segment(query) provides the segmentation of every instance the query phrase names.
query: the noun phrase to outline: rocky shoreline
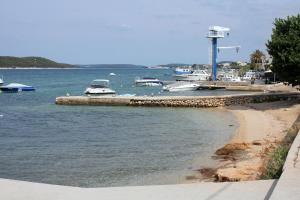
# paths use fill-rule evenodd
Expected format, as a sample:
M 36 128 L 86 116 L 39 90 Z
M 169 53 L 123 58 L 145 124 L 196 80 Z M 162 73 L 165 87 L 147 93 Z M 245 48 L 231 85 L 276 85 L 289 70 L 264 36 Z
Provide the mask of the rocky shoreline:
M 228 144 L 217 150 L 212 157 L 218 161 L 216 168 L 202 168 L 198 170 L 201 175 L 201 178 L 190 178 L 191 181 L 208 181 L 223 182 L 227 181 L 231 182 L 242 181 L 259 180 L 264 172 L 266 163 L 269 157 L 268 156 L 284 139 L 288 133 L 297 131 L 300 128 L 294 124 L 299 123 L 300 108 L 299 101 L 295 100 L 292 101 L 276 102 L 257 104 L 251 104 L 243 106 L 237 106 L 227 107 L 228 111 L 233 112 L 236 116 L 241 125 Z

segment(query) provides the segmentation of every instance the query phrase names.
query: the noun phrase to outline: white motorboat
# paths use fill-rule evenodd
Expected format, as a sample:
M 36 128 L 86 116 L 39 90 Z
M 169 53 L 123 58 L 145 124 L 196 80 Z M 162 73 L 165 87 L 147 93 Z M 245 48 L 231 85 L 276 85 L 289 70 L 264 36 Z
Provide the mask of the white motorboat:
M 189 66 L 185 66 L 181 67 L 176 67 L 174 71 L 176 75 L 191 74 L 192 72 L 192 68 Z
M 203 81 L 208 80 L 210 76 L 207 72 L 206 70 L 197 70 L 193 71 L 193 73 L 189 74 L 187 74 L 175 75 L 176 80 L 179 81 Z
M 183 83 L 184 82 L 178 82 L 180 83 L 176 83 L 164 86 L 163 89 L 163 90 L 171 92 L 188 91 L 193 91 L 197 90 L 200 86 L 200 84 L 187 82 Z
M 117 93 L 113 90 L 109 88 L 109 80 L 103 79 L 95 79 L 97 80 L 93 80 L 93 81 L 90 86 L 90 87 L 87 88 L 84 93 L 90 95 L 112 95 Z
M 31 86 L 29 86 L 17 83 L 10 83 L 10 84 L 3 86 L 0 87 L 0 90 L 3 92 L 9 92 L 11 93 L 25 91 L 35 91 L 35 88 Z
M 141 79 L 139 78 L 138 77 L 135 81 L 135 84 L 138 86 L 159 86 L 163 85 L 163 82 L 156 78 L 146 77 L 145 77 Z
M 111 76 L 115 76 L 116 74 L 112 72 L 113 73 L 108 74 Z

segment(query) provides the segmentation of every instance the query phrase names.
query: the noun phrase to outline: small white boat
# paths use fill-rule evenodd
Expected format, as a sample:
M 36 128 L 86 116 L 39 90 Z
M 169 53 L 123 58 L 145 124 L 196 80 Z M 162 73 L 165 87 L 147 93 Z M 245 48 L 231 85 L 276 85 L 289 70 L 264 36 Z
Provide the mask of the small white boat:
M 147 66 L 144 68 L 149 69 L 169 69 L 169 67 L 165 66 Z
M 103 79 L 95 79 L 97 80 L 93 80 L 93 81 L 90 86 L 90 87 L 87 88 L 84 93 L 90 95 L 112 95 L 117 93 L 113 90 L 109 88 L 109 80 Z
M 113 73 L 108 74 L 111 76 L 115 76 L 117 74 Z
M 21 84 L 17 83 L 10 83 L 10 84 L 3 86 L 0 87 L 0 90 L 3 92 L 13 92 L 28 91 L 35 91 L 35 88 L 34 87 Z
M 163 90 L 171 92 L 188 91 L 193 91 L 197 90 L 200 86 L 200 84 L 194 83 L 185 83 L 179 82 L 181 83 L 176 83 L 164 86 L 163 89 Z
M 182 67 L 176 67 L 174 71 L 176 75 L 191 74 L 192 72 L 192 68 L 189 66 L 186 67 L 186 66 Z
M 194 72 L 190 74 L 185 74 L 175 75 L 176 80 L 179 81 L 203 81 L 208 80 L 210 76 L 207 72 L 206 70 L 194 70 L 196 71 L 192 71 Z
M 159 86 L 163 85 L 163 82 L 156 78 L 146 77 L 145 77 L 141 79 L 139 78 L 138 77 L 135 81 L 135 84 L 138 86 Z

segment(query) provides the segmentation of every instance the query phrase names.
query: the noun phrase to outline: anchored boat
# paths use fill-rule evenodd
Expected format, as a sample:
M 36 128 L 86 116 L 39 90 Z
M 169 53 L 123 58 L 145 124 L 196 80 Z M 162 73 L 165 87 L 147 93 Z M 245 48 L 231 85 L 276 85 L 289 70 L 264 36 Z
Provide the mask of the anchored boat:
M 191 74 L 192 72 L 192 70 L 190 66 L 186 67 L 187 66 L 183 67 L 176 67 L 174 71 L 176 75 Z
M 210 76 L 207 72 L 206 70 L 194 70 L 196 71 L 192 71 L 194 72 L 190 74 L 185 74 L 175 75 L 176 80 L 179 81 L 203 81 L 208 80 Z
M 149 77 L 145 77 L 141 79 L 139 78 L 138 77 L 135 81 L 135 84 L 138 86 L 159 86 L 163 85 L 163 82 L 156 78 Z
M 34 87 L 21 84 L 17 83 L 11 83 L 5 86 L 1 86 L 0 89 L 3 92 L 13 92 L 28 91 L 35 91 L 35 88 Z
M 109 88 L 109 80 L 103 79 L 95 79 L 97 80 L 93 80 L 90 86 L 91 87 L 86 88 L 85 92 L 84 92 L 85 94 L 96 95 L 112 95 L 117 93 L 113 90 Z
M 171 92 L 188 91 L 192 91 L 197 90 L 200 86 L 200 84 L 194 83 L 188 83 L 190 82 L 185 83 L 179 82 L 180 83 L 176 83 L 164 86 L 163 89 L 163 90 Z

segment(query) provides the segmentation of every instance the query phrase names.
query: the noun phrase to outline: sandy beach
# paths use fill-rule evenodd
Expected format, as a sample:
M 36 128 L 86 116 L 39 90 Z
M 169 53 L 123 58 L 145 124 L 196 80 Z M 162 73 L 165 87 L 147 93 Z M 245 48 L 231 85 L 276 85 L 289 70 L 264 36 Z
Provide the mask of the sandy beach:
M 236 116 L 239 123 L 239 127 L 231 139 L 228 144 L 216 151 L 214 158 L 220 162 L 217 167 L 213 169 L 200 169 L 201 174 L 209 180 L 220 181 L 239 181 L 256 180 L 260 178 L 262 173 L 264 170 L 265 163 L 268 158 L 268 154 L 280 143 L 300 113 L 300 104 L 296 101 L 280 101 L 276 102 L 252 104 L 240 106 L 232 106 L 225 108 L 230 112 L 231 112 Z

